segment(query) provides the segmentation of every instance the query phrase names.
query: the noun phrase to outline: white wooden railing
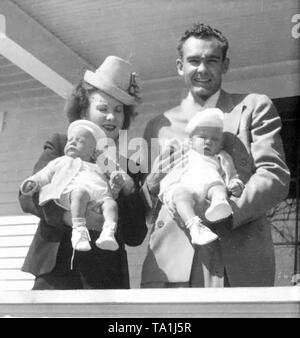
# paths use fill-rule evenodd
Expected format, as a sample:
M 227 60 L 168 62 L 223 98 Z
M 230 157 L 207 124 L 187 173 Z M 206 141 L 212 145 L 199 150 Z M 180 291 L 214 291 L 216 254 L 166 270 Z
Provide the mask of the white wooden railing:
M 38 218 L 27 215 L 22 216 L 10 216 L 0 217 L 0 317 L 109 317 L 113 318 L 124 317 L 182 317 L 186 318 L 201 317 L 300 317 L 300 286 L 264 288 L 237 288 L 217 289 L 213 288 L 207 289 L 194 288 L 184 289 L 142 289 L 120 290 L 78 290 L 44 291 L 31 291 L 33 283 L 33 276 L 20 270 L 37 226 Z
M 79 317 L 142 318 L 189 318 L 212 317 L 252 317 L 300 318 L 300 286 L 293 287 L 253 288 L 232 288 L 218 289 L 214 288 L 202 289 L 198 288 L 176 289 L 142 289 L 120 290 L 86 290 L 36 291 L 12 291 L 0 292 L 0 317 Z

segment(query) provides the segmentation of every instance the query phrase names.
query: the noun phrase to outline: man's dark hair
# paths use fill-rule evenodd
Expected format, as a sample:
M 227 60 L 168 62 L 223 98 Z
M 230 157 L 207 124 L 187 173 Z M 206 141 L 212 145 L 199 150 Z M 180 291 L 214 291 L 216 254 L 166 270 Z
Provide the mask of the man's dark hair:
M 202 24 L 194 24 L 192 27 L 185 31 L 184 35 L 181 37 L 178 43 L 177 48 L 180 58 L 183 58 L 183 45 L 186 40 L 192 36 L 199 39 L 204 39 L 206 40 L 215 39 L 219 42 L 222 49 L 223 55 L 223 61 L 226 57 L 229 45 L 227 38 L 222 34 L 222 32 L 207 25 L 200 23 Z

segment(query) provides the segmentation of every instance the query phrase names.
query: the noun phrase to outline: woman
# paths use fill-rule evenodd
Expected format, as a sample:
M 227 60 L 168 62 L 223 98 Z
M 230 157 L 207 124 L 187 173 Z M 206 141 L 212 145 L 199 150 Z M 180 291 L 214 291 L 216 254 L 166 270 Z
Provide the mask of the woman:
M 101 250 L 94 245 L 95 239 L 99 236 L 99 232 L 93 230 L 99 223 L 103 224 L 103 217 L 92 210 L 88 210 L 86 217 L 91 239 L 92 250 L 87 252 L 77 252 L 74 258 L 72 271 L 70 263 L 72 257 L 71 234 L 70 227 L 66 226 L 68 215 L 52 201 L 41 208 L 38 204 L 38 195 L 31 197 L 20 194 L 20 203 L 24 212 L 28 212 L 40 217 L 40 222 L 24 263 L 22 270 L 35 275 L 34 290 L 50 289 L 102 289 L 129 288 L 129 278 L 127 256 L 125 249 L 125 244 L 132 246 L 140 245 L 146 236 L 147 230 L 144 214 L 144 205 L 139 195 L 140 179 L 139 175 L 129 173 L 136 184 L 136 191 L 126 196 L 120 191 L 117 200 L 119 211 L 119 222 L 116 236 L 119 246 L 118 251 Z M 105 131 L 106 135 L 117 143 L 120 129 L 129 129 L 130 122 L 134 114 L 134 107 L 139 102 L 137 85 L 129 63 L 118 57 L 111 56 L 106 58 L 102 65 L 94 72 L 87 70 L 82 81 L 76 86 L 66 103 L 65 109 L 69 122 L 81 119 L 87 119 L 95 123 Z M 56 134 L 44 144 L 44 150 L 34 168 L 34 172 L 40 170 L 51 160 L 62 155 L 67 140 L 66 135 Z

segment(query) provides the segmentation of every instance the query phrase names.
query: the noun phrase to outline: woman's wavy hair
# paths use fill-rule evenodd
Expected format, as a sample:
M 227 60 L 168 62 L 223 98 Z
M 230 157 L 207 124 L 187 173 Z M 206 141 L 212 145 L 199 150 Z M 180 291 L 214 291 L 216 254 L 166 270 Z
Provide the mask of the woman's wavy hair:
M 65 104 L 64 111 L 70 123 L 76 120 L 82 119 L 87 116 L 87 112 L 89 108 L 89 98 L 92 93 L 99 90 L 93 86 L 82 80 L 78 84 L 72 91 L 67 99 Z M 135 110 L 135 106 L 124 105 L 124 121 L 123 125 L 121 129 L 128 129 L 132 121 L 136 116 L 138 114 Z

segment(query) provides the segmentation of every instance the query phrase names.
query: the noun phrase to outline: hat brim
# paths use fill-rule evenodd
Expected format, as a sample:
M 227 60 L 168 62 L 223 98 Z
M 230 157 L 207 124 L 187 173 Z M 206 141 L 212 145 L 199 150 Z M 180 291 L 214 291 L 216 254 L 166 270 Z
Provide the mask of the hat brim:
M 109 81 L 105 78 L 105 77 L 97 75 L 97 77 L 94 72 L 87 70 L 85 73 L 84 77 L 84 81 L 90 84 L 109 95 L 113 97 L 122 103 L 129 106 L 134 105 L 138 103 L 136 99 L 135 98 L 119 88 Z

